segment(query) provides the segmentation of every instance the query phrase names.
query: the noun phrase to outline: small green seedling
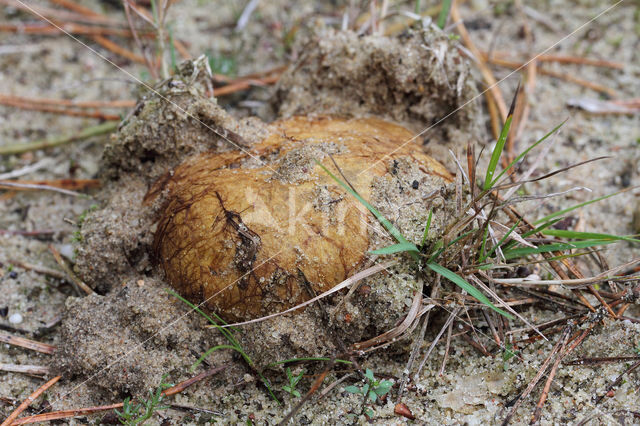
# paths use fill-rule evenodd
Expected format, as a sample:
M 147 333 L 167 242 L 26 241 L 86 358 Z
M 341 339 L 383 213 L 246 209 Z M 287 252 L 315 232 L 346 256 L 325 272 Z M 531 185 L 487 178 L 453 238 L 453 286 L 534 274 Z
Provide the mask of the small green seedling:
M 513 350 L 513 346 L 511 343 L 507 343 L 502 353 L 503 365 L 504 370 L 507 371 L 508 369 L 508 361 L 515 356 L 516 356 L 517 351 Z
M 350 393 L 357 394 L 364 396 L 366 401 L 367 398 L 373 403 L 375 403 L 379 397 L 386 395 L 390 390 L 393 385 L 393 382 L 388 380 L 376 380 L 371 369 L 366 369 L 365 374 L 367 381 L 362 387 L 350 386 L 345 387 L 345 390 Z M 364 412 L 367 416 L 372 417 L 374 413 L 372 409 L 365 407 Z
M 114 410 L 119 419 L 122 424 L 130 426 L 137 425 L 141 425 L 150 418 L 156 411 L 169 408 L 169 407 L 161 404 L 164 398 L 163 391 L 173 386 L 172 384 L 165 383 L 166 375 L 163 375 L 161 383 L 156 389 L 155 391 L 149 390 L 150 397 L 146 400 L 139 402 L 132 402 L 129 396 L 123 402 L 123 411 Z
M 294 376 L 289 367 L 287 367 L 286 372 L 289 383 L 288 385 L 283 385 L 282 389 L 287 392 L 293 397 L 299 398 L 301 396 L 300 392 L 296 388 L 297 384 L 299 383 L 303 376 L 305 372 L 304 368 L 299 374 Z

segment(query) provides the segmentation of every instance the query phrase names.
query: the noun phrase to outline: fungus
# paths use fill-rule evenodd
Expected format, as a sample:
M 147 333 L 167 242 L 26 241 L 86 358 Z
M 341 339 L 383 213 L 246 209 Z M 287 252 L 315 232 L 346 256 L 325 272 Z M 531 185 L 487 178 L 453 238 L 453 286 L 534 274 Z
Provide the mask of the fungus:
M 406 143 L 414 135 L 401 126 L 377 119 L 345 119 L 333 117 L 295 117 L 273 123 L 270 135 L 247 151 L 199 154 L 188 158 L 173 171 L 156 181 L 147 194 L 147 203 L 164 196 L 152 249 L 170 284 L 186 297 L 211 309 L 228 319 L 250 319 L 288 309 L 335 286 L 363 267 L 370 244 L 371 224 L 365 208 L 348 196 L 316 163 L 316 159 L 334 168 L 366 199 L 370 198 L 375 179 L 391 174 L 392 165 L 402 160 L 416 164 L 423 173 L 439 177 L 443 184 L 451 181 L 451 176 L 440 163 Z

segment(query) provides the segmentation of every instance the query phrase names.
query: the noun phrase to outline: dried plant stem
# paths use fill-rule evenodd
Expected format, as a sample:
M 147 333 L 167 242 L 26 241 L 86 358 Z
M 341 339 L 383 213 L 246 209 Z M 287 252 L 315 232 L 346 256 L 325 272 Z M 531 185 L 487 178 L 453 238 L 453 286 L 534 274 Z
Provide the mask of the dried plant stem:
M 112 52 L 139 64 L 146 64 L 145 58 L 139 55 L 101 35 L 96 35 L 91 38 L 103 47 Z
M 32 365 L 18 364 L 8 364 L 0 363 L 0 370 L 3 371 L 10 372 L 19 373 L 36 376 L 44 376 L 48 375 L 50 371 L 49 367 L 43 366 Z
M 35 391 L 12 412 L 3 422 L 0 426 L 8 426 L 14 424 L 14 420 L 36 399 L 43 393 L 52 386 L 59 380 L 60 380 L 61 376 L 56 376 L 43 385 Z
M 280 73 L 275 75 L 266 77 L 258 79 L 243 79 L 218 88 L 214 88 L 214 95 L 218 97 L 218 96 L 222 96 L 248 89 L 252 86 L 262 86 L 276 83 L 280 77 Z
M 0 94 L 0 103 L 6 100 L 25 103 L 26 104 L 47 105 L 62 106 L 80 108 L 133 108 L 136 104 L 136 100 L 130 100 L 98 101 L 79 101 L 68 99 L 40 98 L 33 98 L 21 96 Z
M 541 62 L 555 62 L 565 64 L 574 64 L 585 65 L 618 69 L 624 69 L 624 63 L 598 59 L 586 58 L 577 56 L 554 54 L 544 54 L 536 57 L 536 61 Z M 482 54 L 486 56 L 491 56 L 492 58 L 509 60 L 511 53 L 502 51 L 492 51 L 489 55 L 489 52 L 483 51 Z
M 67 32 L 75 35 L 98 36 L 115 36 L 128 38 L 132 37 L 131 32 L 127 29 L 94 26 L 63 22 L 49 18 Z M 60 30 L 51 24 L 38 22 L 31 24 L 22 24 L 0 23 L 0 31 L 5 32 L 42 35 L 54 35 L 63 34 Z M 152 38 L 145 34 L 143 37 Z
M 51 345 L 44 343 L 39 342 L 25 338 L 14 336 L 5 332 L 0 331 L 0 342 L 1 342 L 31 350 L 47 354 L 53 354 L 56 349 L 56 346 Z
M 10 259 L 11 264 L 20 268 L 27 270 L 32 270 L 32 271 L 66 281 L 68 278 L 64 273 L 56 269 L 49 268 L 42 266 L 19 261 L 15 259 Z
M 457 2 L 453 2 L 450 11 L 452 20 L 456 22 L 457 29 L 465 45 L 475 57 L 479 69 L 489 88 L 488 92 L 495 102 L 503 122 L 507 119 L 508 110 L 505 102 L 496 80 L 488 66 L 486 65 L 485 60 L 479 49 L 475 46 L 462 20 L 457 6 Z
M 461 308 L 457 306 L 450 314 L 446 322 L 443 326 L 438 334 L 431 344 L 418 367 L 417 371 L 415 375 L 416 379 L 419 375 L 421 371 L 429 357 L 429 356 L 444 333 L 449 326 L 456 317 Z
M 74 134 L 43 140 L 25 143 L 12 144 L 0 147 L 0 155 L 10 155 L 21 154 L 27 152 L 55 147 L 67 144 L 72 142 L 106 134 L 116 130 L 119 122 L 110 121 L 99 125 L 86 128 Z
M 543 68 L 538 68 L 537 71 L 540 74 L 549 76 L 571 82 L 608 95 L 613 98 L 617 97 L 617 92 L 603 85 L 576 77 L 573 74 L 558 72 Z M 523 63 L 515 61 L 511 61 L 485 56 L 485 59 L 490 63 L 512 69 L 518 69 L 522 67 Z
M 19 419 L 10 424 L 14 425 L 18 425 L 36 423 L 87 415 L 105 411 L 109 411 L 123 407 L 123 403 L 121 403 L 77 409 L 65 410 L 41 414 L 36 415 Z M 194 377 L 180 383 L 162 392 L 163 396 L 170 396 L 183 391 L 188 387 L 196 383 L 221 371 L 227 367 L 226 364 L 203 372 Z
M 92 289 L 76 276 L 66 263 L 62 258 L 59 252 L 51 245 L 49 245 L 49 249 L 52 253 L 57 263 L 62 267 L 69 279 L 76 287 L 87 295 L 96 294 Z
M 572 324 L 565 327 L 563 335 L 554 346 L 534 378 L 529 384 L 525 390 L 517 399 L 510 411 L 505 418 L 502 424 L 504 426 L 510 423 L 511 419 L 526 397 L 531 393 L 538 382 L 541 379 L 555 355 L 565 346 L 572 330 Z
M 607 388 L 604 394 L 603 394 L 596 399 L 595 402 L 596 405 L 600 403 L 608 393 L 621 383 L 624 376 L 632 372 L 637 369 L 640 365 L 640 360 L 639 360 L 633 364 L 617 377 Z
M 64 115 L 79 117 L 85 117 L 103 120 L 117 120 L 121 119 L 118 115 L 110 114 L 99 111 L 88 111 L 77 109 L 60 107 L 47 104 L 41 104 L 30 102 L 25 102 L 16 97 L 4 95 L 0 95 L 0 104 L 27 110 L 33 110 L 50 113 Z

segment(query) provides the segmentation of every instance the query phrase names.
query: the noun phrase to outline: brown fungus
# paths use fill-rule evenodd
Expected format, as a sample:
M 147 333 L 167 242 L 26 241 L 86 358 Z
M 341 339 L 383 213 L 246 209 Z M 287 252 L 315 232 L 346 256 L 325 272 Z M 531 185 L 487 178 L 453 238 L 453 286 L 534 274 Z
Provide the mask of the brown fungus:
M 400 161 L 412 163 L 427 175 L 437 176 L 442 184 L 450 182 L 451 176 L 441 164 L 406 143 L 414 136 L 403 127 L 377 119 L 344 119 L 332 117 L 293 118 L 273 123 L 271 134 L 248 151 L 200 154 L 188 158 L 172 172 L 156 182 L 147 195 L 147 200 L 155 199 L 162 191 L 167 191 L 154 240 L 153 250 L 171 285 L 194 302 L 202 303 L 229 319 L 249 319 L 285 310 L 335 286 L 363 267 L 370 244 L 370 220 L 365 208 L 349 195 L 314 162 L 317 158 L 335 171 L 334 160 L 346 180 L 367 200 L 371 196 L 374 180 L 393 173 L 392 166 Z

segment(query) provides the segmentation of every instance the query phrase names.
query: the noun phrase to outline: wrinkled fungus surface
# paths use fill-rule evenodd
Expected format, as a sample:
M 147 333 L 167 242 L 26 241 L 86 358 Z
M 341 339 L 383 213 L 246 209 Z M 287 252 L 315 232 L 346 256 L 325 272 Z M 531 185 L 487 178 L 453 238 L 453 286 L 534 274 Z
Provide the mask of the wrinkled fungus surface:
M 343 190 L 314 160 L 323 161 L 337 175 L 341 175 L 366 199 L 370 198 L 374 179 L 393 173 L 388 165 L 409 160 L 427 174 L 439 177 L 442 185 L 451 178 L 443 166 L 425 154 L 417 152 L 407 142 L 413 135 L 403 127 L 377 119 L 343 119 L 324 117 L 311 119 L 297 117 L 275 123 L 271 135 L 248 151 L 236 151 L 219 154 L 203 154 L 190 158 L 155 184 L 147 199 L 167 188 L 168 194 L 155 235 L 154 252 L 170 283 L 187 297 L 233 319 L 246 319 L 285 310 L 333 287 L 358 271 L 367 259 L 366 253 L 369 247 L 369 216 L 365 208 Z M 269 159 L 256 166 L 255 158 Z
M 192 334 L 168 325 L 189 311 L 177 298 L 168 306 L 164 289 L 171 285 L 192 301 L 233 321 L 279 312 L 328 289 L 379 260 L 366 252 L 395 242 L 365 208 L 316 165 L 315 158 L 351 185 L 415 244 L 420 243 L 429 211 L 434 212 L 428 240 L 442 231 L 448 218 L 457 213 L 449 173 L 427 154 L 443 161 L 447 147 L 477 139 L 478 106 L 470 100 L 477 94 L 464 61 L 445 35 L 431 29 L 392 38 L 328 31 L 320 32 L 282 77 L 272 99 L 273 115 L 237 118 L 204 93 L 208 90 L 206 70 L 194 62 L 183 63 L 178 73 L 156 89 L 160 94 L 146 93 L 122 123 L 104 153 L 101 172 L 105 187 L 98 195 L 100 207 L 85 216 L 77 249 L 76 271 L 99 295 L 74 301 L 62 320 L 67 333 L 60 344 L 59 369 L 81 377 L 95 376 L 99 388 L 126 392 L 160 382 L 156 353 L 167 350 L 166 369 L 193 363 L 212 342 L 203 343 L 201 327 L 194 327 Z M 301 311 L 237 329 L 236 337 L 257 366 L 299 356 L 332 356 L 343 345 L 366 340 L 392 329 L 407 316 L 414 294 L 428 284 L 415 275 L 410 262 L 401 262 L 389 269 L 361 281 L 354 294 L 338 293 Z M 136 353 L 135 365 L 149 368 L 123 370 L 121 365 L 100 369 L 112 364 L 115 351 L 123 354 L 138 344 L 148 349 Z M 178 346 L 148 339 L 147 319 L 153 317 L 168 342 L 183 342 Z M 458 113 L 436 127 L 430 126 L 457 108 Z M 124 305 L 120 294 L 130 294 L 131 304 Z M 225 340 L 211 332 L 216 345 Z M 73 335 L 73 329 L 83 330 L 79 340 Z

